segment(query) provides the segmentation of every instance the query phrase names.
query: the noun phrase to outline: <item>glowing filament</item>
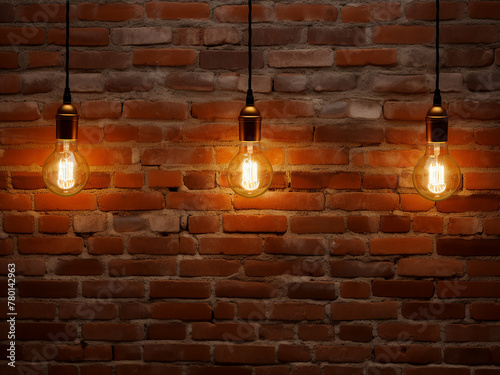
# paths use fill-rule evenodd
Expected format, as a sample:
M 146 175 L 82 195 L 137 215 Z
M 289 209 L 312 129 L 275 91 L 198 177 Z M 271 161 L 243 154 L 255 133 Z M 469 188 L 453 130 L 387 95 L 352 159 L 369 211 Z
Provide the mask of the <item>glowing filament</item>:
M 242 185 L 246 190 L 251 191 L 256 189 L 259 187 L 257 162 L 251 159 L 247 159 L 243 162 Z
M 58 186 L 62 189 L 68 189 L 72 188 L 75 184 L 74 175 L 74 171 L 73 173 L 74 167 L 73 162 L 66 158 L 59 161 L 58 178 L 58 182 L 57 180 Z
M 440 153 L 440 148 L 438 144 L 434 144 L 434 161 L 431 163 L 429 171 L 429 182 L 428 187 L 429 191 L 435 194 L 440 194 L 446 190 L 446 185 L 444 181 L 444 166 L 438 160 L 438 156 Z

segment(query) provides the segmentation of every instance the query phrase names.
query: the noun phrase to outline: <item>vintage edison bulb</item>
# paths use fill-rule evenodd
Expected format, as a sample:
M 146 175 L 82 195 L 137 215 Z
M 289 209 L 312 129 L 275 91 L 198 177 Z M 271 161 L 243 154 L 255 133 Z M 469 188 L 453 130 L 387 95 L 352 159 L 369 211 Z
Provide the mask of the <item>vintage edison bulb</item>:
M 273 175 L 272 165 L 265 155 L 261 151 L 259 142 L 243 142 L 240 146 L 238 154 L 233 158 L 228 167 L 228 182 L 230 187 L 238 194 L 244 197 L 256 197 L 262 195 L 270 186 L 272 181 Z
M 76 194 L 82 190 L 88 182 L 89 176 L 89 168 L 85 159 L 78 150 L 76 140 L 70 139 L 58 139 L 56 143 L 54 152 L 48 157 L 43 166 L 42 175 L 45 183 L 49 190 L 56 194 L 63 196 L 70 196 Z
M 426 147 L 424 156 L 417 162 L 413 172 L 413 182 L 417 192 L 425 198 L 434 201 L 440 201 L 448 198 L 456 192 L 460 185 L 461 179 L 461 173 L 458 165 L 448 152 L 448 148 L 446 142 L 429 142 Z

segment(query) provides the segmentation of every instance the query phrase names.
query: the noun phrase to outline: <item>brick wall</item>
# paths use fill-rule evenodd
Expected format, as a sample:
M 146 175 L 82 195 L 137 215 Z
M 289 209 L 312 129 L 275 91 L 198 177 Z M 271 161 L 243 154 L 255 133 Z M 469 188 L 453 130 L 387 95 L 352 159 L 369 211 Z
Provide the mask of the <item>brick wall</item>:
M 1 364 L 1 374 L 86 375 L 207 375 L 211 374 L 266 375 L 498 375 L 500 360 L 500 219 L 499 214 L 500 168 L 500 1 L 451 1 L 442 3 L 441 53 L 443 97 L 450 113 L 450 149 L 465 175 L 457 196 L 436 204 L 418 197 L 411 183 L 412 167 L 424 152 L 424 115 L 432 103 L 434 51 L 434 1 L 389 3 L 328 1 L 303 3 L 265 1 L 254 6 L 254 86 L 257 105 L 264 117 L 263 144 L 276 172 L 271 190 L 258 199 L 241 199 L 228 188 L 225 170 L 237 147 L 237 114 L 244 104 L 246 85 L 246 1 L 88 3 L 72 4 L 71 88 L 81 116 L 79 145 L 92 170 L 87 190 L 69 199 L 49 194 L 41 178 L 41 166 L 55 144 L 54 114 L 63 97 L 64 4 L 37 4 L 23 0 L 0 5 L 0 139 L 1 275 L 6 275 L 8 263 L 17 263 L 17 370 Z M 0 325 L 3 341 L 7 328 L 4 320 Z M 3 276 L 1 295 L 5 296 L 6 284 Z

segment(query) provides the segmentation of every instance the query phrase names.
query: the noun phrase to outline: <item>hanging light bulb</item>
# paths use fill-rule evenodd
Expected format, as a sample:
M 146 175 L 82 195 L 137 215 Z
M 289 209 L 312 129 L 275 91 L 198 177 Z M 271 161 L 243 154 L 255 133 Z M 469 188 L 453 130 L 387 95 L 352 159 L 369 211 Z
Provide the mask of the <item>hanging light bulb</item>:
M 260 147 L 261 121 L 262 119 L 258 110 L 254 105 L 248 105 L 240 112 L 239 121 L 240 139 L 241 143 L 239 151 L 229 164 L 228 171 L 228 182 L 230 187 L 238 194 L 245 197 L 256 197 L 262 195 L 271 185 L 273 174 L 272 166 L 270 162 L 262 152 Z
M 425 198 L 434 201 L 440 201 L 448 198 L 456 192 L 460 186 L 461 178 L 460 168 L 452 157 L 449 155 L 447 143 L 448 119 L 445 109 L 439 105 L 431 108 L 428 113 L 426 118 L 427 134 L 427 143 L 424 156 L 417 163 L 413 172 L 413 182 L 417 192 Z
M 76 109 L 71 103 L 71 95 L 69 87 L 69 0 L 66 3 L 66 87 L 64 92 L 63 103 L 58 109 L 56 116 L 56 136 L 57 140 L 54 151 L 46 160 L 43 166 L 42 173 L 43 179 L 49 190 L 56 194 L 63 196 L 70 196 L 76 194 L 82 190 L 88 182 L 89 176 L 89 168 L 85 159 L 78 150 L 76 139 L 78 135 L 78 114 Z
M 446 199 L 453 195 L 457 191 L 460 186 L 461 180 L 461 173 L 458 165 L 453 158 L 449 155 L 447 143 L 448 133 L 448 118 L 446 110 L 441 104 L 442 102 L 439 87 L 439 0 L 436 0 L 436 88 L 434 94 L 434 102 L 426 117 L 426 133 L 427 143 L 424 156 L 417 163 L 413 172 L 413 184 L 419 194 L 425 198 L 434 201 L 438 201 Z
M 64 103 L 58 110 L 56 116 L 56 136 L 57 140 L 54 151 L 45 161 L 42 171 L 42 175 L 45 183 L 49 190 L 56 194 L 64 196 L 70 196 L 78 193 L 84 188 L 89 178 L 89 167 L 84 157 L 78 150 L 76 139 L 78 128 L 78 115 L 75 107 L 69 103 Z
M 247 96 L 246 97 L 246 105 L 239 114 L 239 138 L 241 143 L 239 151 L 229 164 L 228 169 L 228 182 L 230 187 L 238 194 L 244 197 L 256 197 L 261 195 L 271 186 L 273 175 L 272 164 L 262 152 L 260 147 L 261 133 L 261 124 L 262 118 L 259 111 L 254 105 L 254 99 L 251 86 L 252 74 L 252 68 L 251 64 L 252 60 L 251 39 L 252 35 L 251 20 L 252 2 L 249 0 L 249 7 L 248 20 L 249 26 L 248 31 L 249 35 L 248 44 L 248 68 L 249 72 Z

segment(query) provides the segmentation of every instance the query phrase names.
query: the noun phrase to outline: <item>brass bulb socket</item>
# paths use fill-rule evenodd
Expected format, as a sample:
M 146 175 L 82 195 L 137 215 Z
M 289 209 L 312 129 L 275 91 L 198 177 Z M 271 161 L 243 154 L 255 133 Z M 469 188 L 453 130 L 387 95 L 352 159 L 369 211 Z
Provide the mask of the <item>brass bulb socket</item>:
M 445 108 L 441 106 L 432 106 L 429 110 L 426 116 L 426 136 L 427 142 L 446 142 L 448 139 L 448 117 L 447 112 Z
M 239 137 L 240 141 L 255 142 L 259 142 L 261 139 L 261 126 L 262 118 L 258 109 L 254 106 L 245 106 L 241 111 L 238 118 L 239 124 Z
M 70 103 L 65 103 L 59 107 L 56 114 L 56 139 L 77 139 L 78 135 L 78 122 L 79 116 L 77 111 L 75 107 Z

